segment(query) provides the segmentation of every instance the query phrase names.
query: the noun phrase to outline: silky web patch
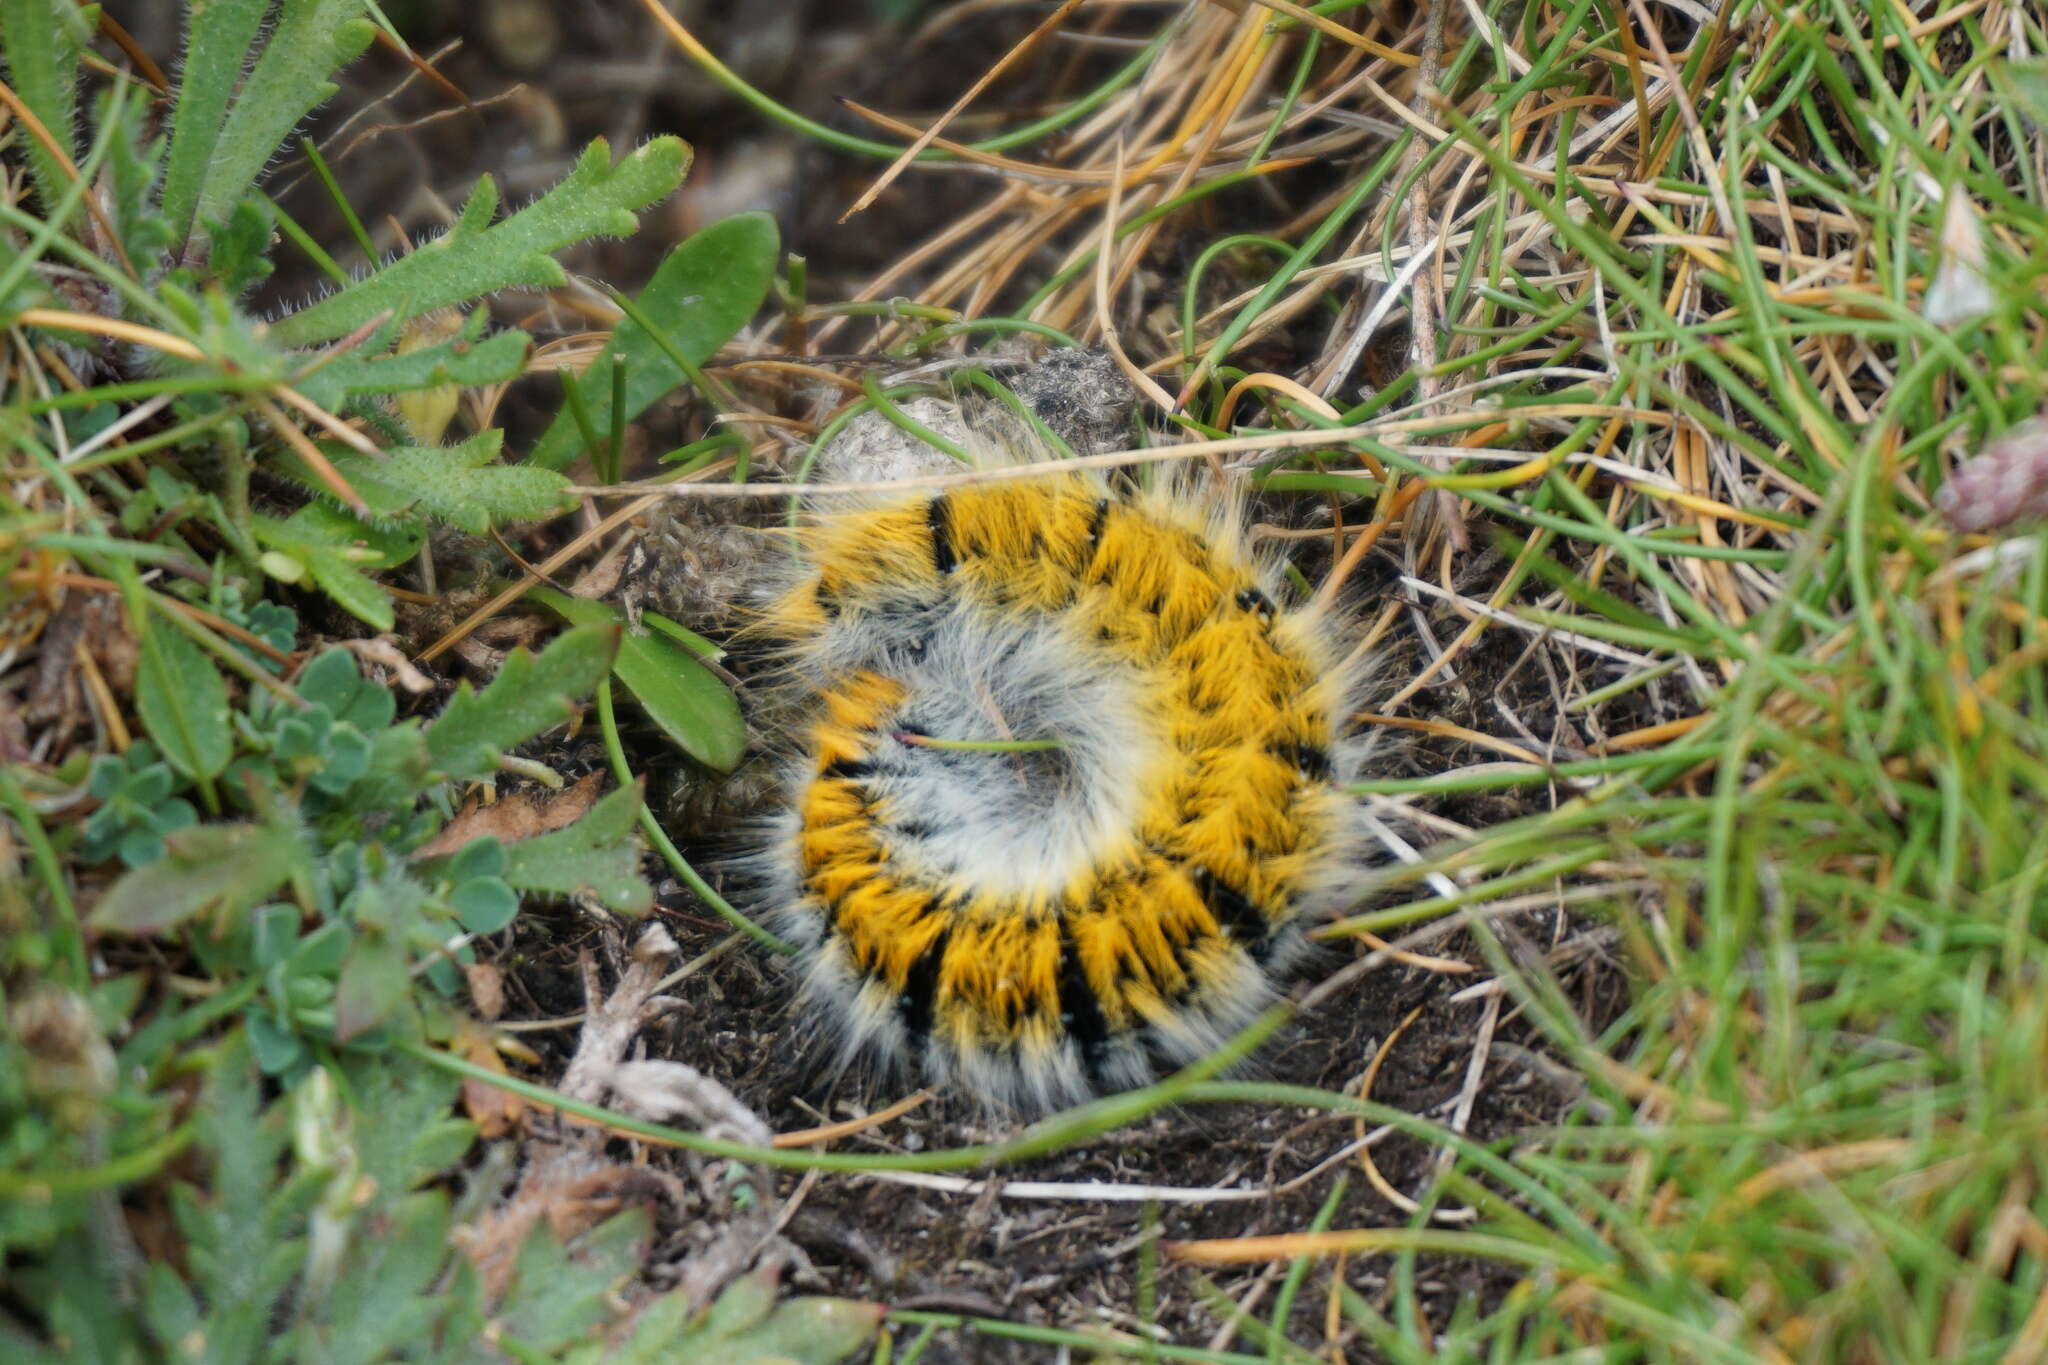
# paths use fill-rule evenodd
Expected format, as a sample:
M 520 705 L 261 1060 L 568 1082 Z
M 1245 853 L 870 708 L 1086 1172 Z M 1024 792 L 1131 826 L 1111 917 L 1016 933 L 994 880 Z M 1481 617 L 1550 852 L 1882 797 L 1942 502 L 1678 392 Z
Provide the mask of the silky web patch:
M 802 946 L 806 1009 L 818 1031 L 840 1038 L 845 1061 L 865 1054 L 965 1089 L 991 1106 L 1041 1108 L 1136 1084 L 1212 1049 L 1272 997 L 1272 980 L 1301 948 L 1300 922 L 1327 904 L 1356 856 L 1355 820 L 1339 729 L 1349 691 L 1326 620 L 1310 609 L 1284 609 L 1275 571 L 1243 552 L 1236 522 L 1209 498 L 1172 492 L 1119 496 L 1097 477 L 1076 473 L 913 496 L 819 517 L 805 532 L 803 569 L 770 609 L 764 629 L 786 643 L 789 673 L 809 695 L 777 827 L 762 855 L 779 928 Z M 1015 747 L 957 747 L 961 741 L 1023 741 Z

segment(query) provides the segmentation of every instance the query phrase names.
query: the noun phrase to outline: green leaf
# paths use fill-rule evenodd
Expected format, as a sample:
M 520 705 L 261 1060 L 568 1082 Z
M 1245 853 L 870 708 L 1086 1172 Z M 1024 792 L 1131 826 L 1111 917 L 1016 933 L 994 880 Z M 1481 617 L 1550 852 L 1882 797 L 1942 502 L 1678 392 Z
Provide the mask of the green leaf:
M 582 819 L 567 828 L 518 842 L 508 849 L 504 880 L 517 889 L 565 896 L 591 895 L 613 910 L 637 915 L 652 907 L 652 889 L 638 874 L 640 846 L 636 833 L 642 794 L 638 785 L 619 789 L 599 801 Z
M 190 0 L 187 6 L 185 52 L 178 83 L 170 151 L 164 175 L 161 205 L 172 227 L 181 240 L 188 234 L 204 177 L 218 139 L 230 100 L 270 0 Z
M 103 196 L 103 204 L 132 261 L 154 259 L 178 244 L 152 193 L 166 142 L 148 133 L 152 123 L 147 101 L 138 100 L 122 103 L 111 88 L 97 102 L 97 116 L 102 135 L 112 135 L 105 164 L 110 193 Z
M 1992 71 L 1997 84 L 2040 129 L 2048 130 L 2048 58 L 2034 58 L 2020 61 L 2000 61 L 1992 64 Z
M 389 567 L 416 552 L 422 534 L 416 529 L 380 527 L 365 524 L 324 502 L 308 503 L 283 522 L 258 515 L 251 518 L 253 532 L 261 545 L 285 555 L 342 607 L 379 631 L 391 630 L 395 620 L 389 597 L 363 570 Z
M 694 759 L 720 771 L 731 771 L 745 752 L 746 725 L 732 692 L 689 650 L 668 636 L 630 631 L 623 636 L 613 670 L 650 718 L 681 748 Z M 623 612 L 609 604 L 578 598 L 544 587 L 535 587 L 529 594 L 574 625 L 624 622 Z
M 706 1313 L 701 1329 L 703 1334 L 714 1337 L 730 1337 L 747 1331 L 765 1321 L 775 1303 L 777 1291 L 777 1277 L 773 1271 L 764 1269 L 753 1272 L 734 1281 L 724 1290 Z
M 223 223 L 207 222 L 211 242 L 208 272 L 226 294 L 238 295 L 268 276 L 274 268 L 268 256 L 274 228 L 270 209 L 259 199 L 245 198 L 233 203 Z
M 775 219 L 758 211 L 724 219 L 700 231 L 673 249 L 635 300 L 642 313 L 660 328 L 668 344 L 666 348 L 631 318 L 620 322 L 597 360 L 574 382 L 595 430 L 610 430 L 614 371 L 621 362 L 626 366 L 624 420 L 631 421 L 686 378 L 668 351 L 671 347 L 693 365 L 702 365 L 755 314 L 766 296 L 781 250 Z M 545 468 L 563 468 L 575 458 L 583 440 L 567 402 L 528 459 Z
M 328 77 L 362 53 L 375 36 L 375 26 L 363 16 L 363 0 L 282 0 L 277 21 L 213 142 L 193 214 L 199 225 L 226 219 L 231 208 L 261 176 L 263 170 L 300 119 L 333 95 L 338 88 Z M 219 54 L 239 65 L 242 53 Z M 179 152 L 174 134 L 173 157 Z M 239 28 L 240 14 L 231 21 Z
M 110 887 L 89 916 L 89 923 L 97 930 L 138 934 L 160 933 L 211 907 L 229 918 L 263 901 L 293 874 L 299 850 L 294 838 L 282 831 L 246 822 L 198 825 L 166 836 L 166 854 L 159 860 L 125 874 Z
M 15 92 L 57 143 L 75 163 L 76 79 L 80 59 L 98 21 L 98 6 L 82 8 L 73 0 L 0 0 L 0 39 Z M 73 177 L 27 128 L 16 128 L 16 141 L 24 147 L 46 212 L 57 205 L 71 185 Z
M 509 885 L 500 878 L 494 876 L 469 879 L 457 887 L 449 898 L 449 902 L 463 928 L 472 934 L 493 934 L 505 928 L 517 916 L 519 901 Z
M 363 520 L 332 502 L 320 501 L 299 509 L 285 522 L 291 532 L 316 545 L 333 548 L 349 562 L 367 571 L 392 568 L 411 559 L 417 552 L 424 537 L 424 528 L 404 520 Z
M 395 714 L 395 701 L 389 689 L 362 676 L 356 657 L 345 648 L 336 647 L 324 651 L 308 664 L 297 680 L 298 691 L 305 700 L 327 709 L 337 724 L 351 725 L 366 735 L 390 725 Z
M 798 1365 L 835 1365 L 871 1339 L 887 1310 L 886 1305 L 827 1297 L 799 1297 L 782 1302 L 765 1322 L 738 1336 L 695 1345 L 690 1358 L 694 1365 L 756 1365 L 767 1360 L 786 1360 Z
M 537 657 L 520 648 L 508 655 L 495 678 L 480 693 L 463 684 L 425 734 L 432 763 L 444 776 L 458 780 L 474 780 L 494 773 L 503 752 L 573 717 L 577 700 L 589 694 L 610 670 L 620 633 L 616 627 L 588 626 L 567 631 Z
M 273 337 L 287 346 L 307 346 L 342 336 L 389 310 L 398 321 L 443 307 L 465 304 L 489 293 L 512 286 L 557 287 L 567 278 L 550 253 L 595 235 L 627 236 L 637 228 L 636 211 L 668 195 L 681 181 L 691 159 L 687 145 L 672 136 L 653 139 L 613 165 L 607 143 L 593 140 L 570 175 L 538 200 L 503 221 L 491 224 L 497 205 L 496 187 L 488 176 L 479 181 L 457 224 L 447 233 L 344 290 L 278 322 Z
M 506 1337 L 527 1347 L 527 1359 L 548 1358 L 597 1335 L 597 1329 L 616 1312 L 612 1306 L 619 1284 L 641 1270 L 649 1232 L 648 1214 L 638 1209 L 619 1214 L 576 1239 L 572 1252 L 551 1234 L 545 1222 L 521 1245 L 517 1256 L 515 1277 L 492 1321 Z
M 461 338 L 399 354 L 382 354 L 372 341 L 319 367 L 296 384 L 303 395 L 323 407 L 336 408 L 353 395 L 402 393 L 450 384 L 471 387 L 508 381 L 522 372 L 533 345 L 527 333 L 510 329 L 479 340 Z M 481 326 L 484 316 L 480 309 L 475 324 Z
M 640 623 L 674 640 L 696 657 L 712 663 L 725 658 L 726 651 L 711 640 L 655 612 L 643 611 L 640 615 Z
M 395 618 L 389 599 L 379 585 L 335 554 L 314 549 L 306 560 L 306 569 L 321 590 L 348 612 L 381 633 L 394 628 Z
M 676 1291 L 650 1304 L 635 1322 L 632 1338 L 607 1350 L 602 1359 L 617 1365 L 662 1365 L 683 1360 L 699 1365 L 834 1365 L 871 1340 L 886 1310 L 884 1305 L 832 1298 L 800 1297 L 776 1305 L 776 1275 L 760 1270 L 734 1281 L 694 1324 L 689 1321 L 688 1295 Z
M 333 454 L 334 465 L 372 508 L 387 516 L 415 508 L 473 535 L 487 534 L 493 524 L 546 518 L 574 508 L 576 501 L 566 477 L 552 470 L 495 464 L 503 440 L 503 429 L 490 428 L 455 446 L 394 447 L 381 462 L 350 451 Z
M 295 1034 L 268 1014 L 253 1012 L 247 1018 L 247 1031 L 252 1053 L 260 1069 L 267 1075 L 281 1075 L 302 1063 L 309 1054 L 305 1043 Z
M 194 779 L 209 780 L 223 771 L 233 752 L 228 690 L 211 660 L 177 628 L 153 613 L 143 625 L 135 688 L 136 710 L 164 756 L 176 769 Z
M 338 1041 L 346 1042 L 372 1029 L 395 1013 L 410 994 L 409 962 L 402 945 L 387 933 L 367 932 L 359 935 L 347 960 L 343 963 L 335 997 L 335 1030 Z

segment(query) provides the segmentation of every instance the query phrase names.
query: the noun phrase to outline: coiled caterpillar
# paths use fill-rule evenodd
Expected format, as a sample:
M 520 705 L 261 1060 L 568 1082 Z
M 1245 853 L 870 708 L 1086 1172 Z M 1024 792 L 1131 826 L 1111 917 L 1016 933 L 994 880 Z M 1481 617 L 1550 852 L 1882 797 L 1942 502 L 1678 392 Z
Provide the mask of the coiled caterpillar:
M 866 1054 L 965 1089 L 992 1107 L 1041 1109 L 1140 1083 L 1214 1048 L 1272 997 L 1272 980 L 1302 951 L 1301 923 L 1333 900 L 1359 844 L 1342 723 L 1353 681 L 1343 675 L 1331 623 L 1315 608 L 1286 609 L 1276 569 L 1249 556 L 1233 508 L 1180 490 L 1120 495 L 1102 478 L 1081 472 L 910 495 L 816 518 L 805 534 L 802 570 L 768 610 L 763 629 L 784 641 L 790 672 L 810 694 L 780 813 L 760 860 L 777 926 L 803 949 L 804 1008 L 842 1040 L 842 1063 Z M 930 741 L 1042 741 L 1019 749 L 936 747 Z

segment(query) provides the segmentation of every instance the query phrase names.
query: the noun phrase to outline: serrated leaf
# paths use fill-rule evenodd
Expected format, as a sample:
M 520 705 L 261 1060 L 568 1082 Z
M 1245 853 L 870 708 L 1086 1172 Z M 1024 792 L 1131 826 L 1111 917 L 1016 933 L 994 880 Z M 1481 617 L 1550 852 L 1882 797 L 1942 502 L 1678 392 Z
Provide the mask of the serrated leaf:
M 281 1107 L 261 1112 L 259 1086 L 244 1035 L 235 1031 L 221 1043 L 194 1112 L 203 1145 L 213 1156 L 213 1172 L 203 1199 L 188 1185 L 173 1186 L 173 1204 L 185 1244 L 184 1268 L 199 1300 L 207 1305 L 206 1358 L 221 1361 L 257 1360 L 275 1302 L 304 1260 L 304 1246 L 297 1236 L 304 1207 L 319 1187 L 279 1182 L 276 1172 L 286 1144 Z
M 609 671 L 618 643 L 618 628 L 588 626 L 568 630 L 537 657 L 520 648 L 508 655 L 495 678 L 479 693 L 464 683 L 425 734 L 434 769 L 455 780 L 473 780 L 493 773 L 503 752 L 573 717 L 577 701 L 589 694 Z
M 827 1297 L 798 1297 L 776 1304 L 776 1275 L 760 1270 L 732 1282 L 694 1327 L 678 1326 L 673 1296 L 648 1307 L 619 1355 L 630 1361 L 688 1360 L 691 1365 L 833 1365 L 868 1342 L 887 1310 L 884 1305 Z M 665 1333 L 670 1339 L 667 1353 L 660 1352 L 654 1332 Z
M 300 542 L 334 550 L 352 564 L 368 571 L 396 567 L 416 555 L 425 533 L 415 522 L 399 519 L 364 521 L 329 501 L 316 501 L 297 510 L 285 523 L 288 535 L 297 537 Z
M 395 617 L 389 598 L 375 582 L 333 554 L 315 551 L 306 563 L 307 571 L 322 591 L 344 609 L 380 633 L 394 629 Z
M 796 1365 L 836 1365 L 871 1339 L 887 1310 L 886 1305 L 829 1297 L 799 1297 L 782 1302 L 766 1321 L 735 1337 L 692 1344 L 691 1365 L 759 1365 L 766 1360 L 787 1360 Z
M 596 1327 L 614 1313 L 609 1302 L 621 1281 L 639 1271 L 650 1224 L 646 1212 L 637 1209 L 619 1214 L 575 1240 L 573 1256 L 546 1228 L 546 1222 L 519 1247 L 515 1282 L 505 1294 L 497 1317 L 505 1336 L 518 1341 L 534 1353 L 550 1356 L 592 1336 Z
M 490 428 L 457 445 L 392 448 L 380 462 L 350 451 L 332 456 L 337 469 L 373 508 L 387 515 L 415 508 L 473 535 L 485 535 L 494 524 L 541 519 L 572 509 L 577 504 L 566 477 L 552 470 L 495 464 L 503 439 L 502 429 Z
M 209 781 L 224 769 L 232 753 L 232 735 L 227 688 L 210 659 L 184 633 L 154 614 L 143 625 L 135 688 L 136 710 L 166 759 L 187 776 Z
M 617 912 L 640 914 L 652 907 L 652 888 L 637 874 L 640 848 L 636 832 L 642 789 L 637 785 L 619 789 L 599 801 L 582 819 L 567 828 L 516 843 L 508 849 L 504 881 L 518 889 L 562 896 L 590 895 Z
M 666 635 L 630 632 L 624 634 L 613 670 L 648 715 L 680 747 L 698 761 L 720 771 L 730 771 L 743 755 L 746 743 L 746 725 L 732 692 L 690 651 Z M 623 622 L 623 613 L 609 604 L 573 597 L 545 587 L 533 589 L 530 595 L 575 625 Z
M 298 382 L 298 390 L 314 403 L 332 409 L 340 406 L 348 397 L 366 394 L 393 394 L 450 384 L 471 387 L 508 381 L 522 372 L 533 345 L 528 333 L 510 329 L 479 340 L 459 339 L 399 354 L 381 354 L 369 343 L 322 366 Z
M 285 138 L 309 111 L 332 96 L 338 88 L 328 77 L 362 53 L 375 36 L 375 26 L 363 16 L 363 0 L 282 0 L 276 23 L 213 142 L 193 215 L 199 224 L 225 219 L 230 208 L 259 178 Z M 228 60 L 239 62 L 239 51 Z
M 280 1342 L 273 1360 L 320 1361 L 325 1365 L 380 1365 L 388 1361 L 433 1359 L 414 1348 L 439 1336 L 434 1324 L 445 1308 L 433 1288 L 446 1263 L 450 1229 L 446 1196 L 435 1190 L 400 1199 L 379 1236 L 357 1236 L 349 1242 L 347 1271 L 335 1276 L 322 1303 L 301 1305 L 301 1313 L 316 1306 L 326 1323 L 301 1322 L 295 1335 Z
M 325 593 L 351 613 L 380 631 L 391 630 L 395 619 L 389 596 L 362 570 L 388 567 L 415 552 L 422 534 L 417 530 L 370 526 L 322 502 L 308 503 L 283 522 L 258 515 L 250 519 L 257 541 L 299 565 Z
M 89 923 L 97 930 L 138 934 L 157 934 L 209 909 L 231 917 L 261 902 L 291 877 L 300 850 L 289 833 L 249 823 L 219 823 L 192 827 L 167 836 L 163 858 L 125 874 L 111 886 L 89 915 Z
M 193 0 L 187 5 L 185 49 L 177 89 L 171 144 L 160 202 L 174 232 L 182 239 L 191 228 L 193 212 L 229 103 L 270 0 Z
M 98 101 L 98 118 L 102 131 L 112 130 L 106 163 L 111 192 L 102 201 L 132 261 L 153 259 L 177 244 L 169 224 L 156 205 L 153 190 L 165 144 L 163 138 L 148 136 L 149 112 L 146 102 L 135 101 L 119 108 L 111 89 Z
M 666 196 L 680 183 L 691 159 L 687 145 L 672 136 L 653 139 L 613 165 L 604 139 L 592 141 L 569 176 L 529 206 L 494 225 L 488 221 L 498 199 L 489 176 L 480 181 L 459 221 L 450 231 L 359 282 L 275 324 L 272 335 L 287 346 L 307 346 L 341 336 L 390 310 L 398 321 L 440 308 L 466 304 L 493 291 L 515 286 L 556 287 L 567 281 L 551 254 L 588 236 L 627 236 L 637 228 L 636 211 Z
M 268 256 L 274 226 L 270 208 L 260 200 L 244 197 L 231 206 L 224 222 L 206 222 L 211 242 L 208 273 L 228 295 L 238 295 L 268 276 L 273 268 Z
M 76 122 L 76 80 L 79 61 L 97 20 L 97 9 L 82 10 L 75 0 L 0 0 L 0 40 L 16 96 L 33 112 L 68 156 L 73 154 L 72 138 Z M 56 157 L 24 129 L 20 135 L 45 211 L 57 206 L 73 179 Z
M 685 380 L 668 347 L 700 366 L 753 317 L 767 295 L 781 246 L 773 215 L 756 211 L 724 219 L 699 231 L 672 250 L 634 301 L 642 313 L 660 329 L 669 346 L 665 348 L 633 319 L 621 320 L 598 358 L 575 383 L 593 427 L 600 432 L 609 430 L 615 368 L 626 365 L 624 420 L 632 420 Z M 546 468 L 564 468 L 576 455 L 582 442 L 581 430 L 567 402 L 528 459 Z

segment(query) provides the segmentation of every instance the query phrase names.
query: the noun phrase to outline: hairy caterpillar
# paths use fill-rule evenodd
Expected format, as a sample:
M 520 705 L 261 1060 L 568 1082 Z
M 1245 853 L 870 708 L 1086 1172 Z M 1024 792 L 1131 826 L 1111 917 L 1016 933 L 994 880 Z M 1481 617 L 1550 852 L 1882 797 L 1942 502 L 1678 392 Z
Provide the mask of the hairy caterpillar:
M 805 1008 L 820 1031 L 838 1033 L 844 1063 L 865 1054 L 962 1087 L 991 1107 L 1043 1108 L 1150 1081 L 1157 1069 L 1206 1054 L 1272 996 L 1271 980 L 1303 949 L 1299 923 L 1332 901 L 1357 851 L 1356 811 L 1341 785 L 1356 763 L 1341 731 L 1350 691 L 1330 622 L 1315 609 L 1286 609 L 1276 569 L 1247 554 L 1234 507 L 1180 488 L 1120 495 L 1102 478 L 1079 472 L 908 495 L 812 520 L 799 573 L 767 611 L 764 629 L 784 642 L 790 673 L 809 694 L 777 821 L 759 858 L 778 927 L 802 947 Z M 934 747 L 930 741 L 1039 741 L 1017 749 Z

